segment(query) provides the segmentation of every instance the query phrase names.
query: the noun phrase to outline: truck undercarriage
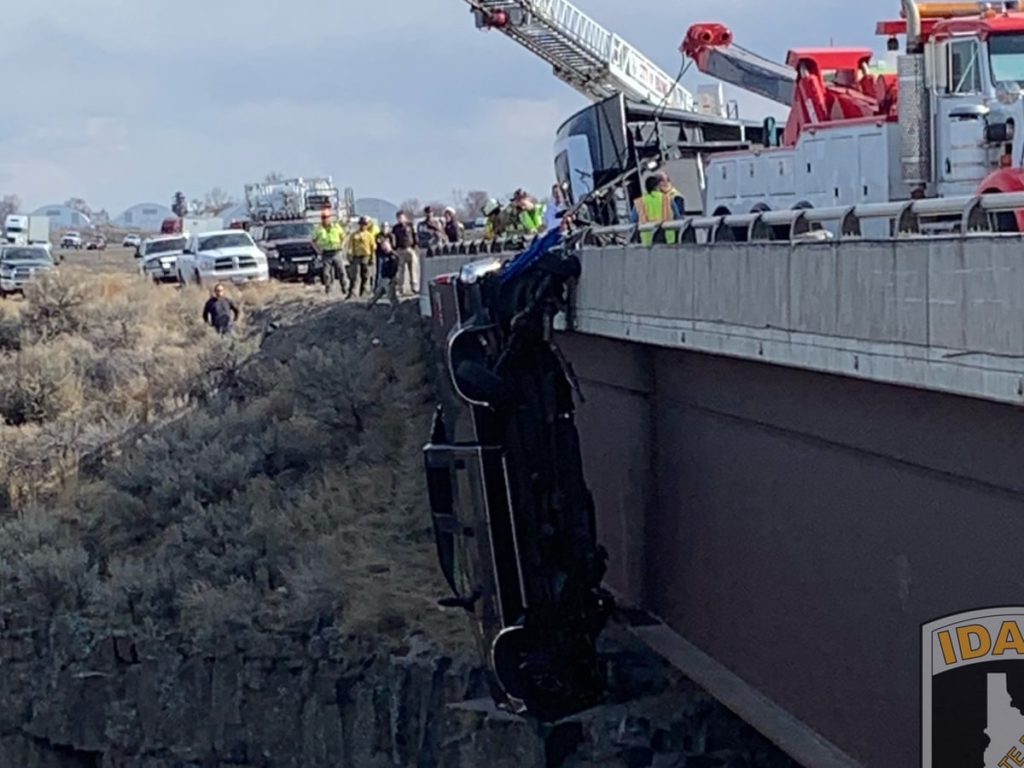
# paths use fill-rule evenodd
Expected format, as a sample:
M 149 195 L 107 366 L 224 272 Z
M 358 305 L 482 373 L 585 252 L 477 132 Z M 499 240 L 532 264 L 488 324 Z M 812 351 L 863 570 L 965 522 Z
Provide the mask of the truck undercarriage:
M 472 263 L 444 287 L 454 291 L 457 308 L 454 326 L 447 337 L 446 366 L 457 398 L 468 407 L 471 425 L 467 441 L 457 441 L 441 407 L 437 411 L 430 442 L 423 450 L 440 565 L 453 594 L 440 602 L 470 614 L 480 648 L 491 674 L 494 699 L 508 709 L 550 721 L 594 705 L 605 691 L 595 644 L 613 608 L 613 600 L 601 587 L 607 554 L 597 542 L 593 501 L 584 479 L 574 416 L 574 376 L 551 339 L 551 320 L 565 306 L 569 282 L 580 274 L 579 259 L 561 246 L 559 232 L 553 232 L 504 265 L 496 260 Z

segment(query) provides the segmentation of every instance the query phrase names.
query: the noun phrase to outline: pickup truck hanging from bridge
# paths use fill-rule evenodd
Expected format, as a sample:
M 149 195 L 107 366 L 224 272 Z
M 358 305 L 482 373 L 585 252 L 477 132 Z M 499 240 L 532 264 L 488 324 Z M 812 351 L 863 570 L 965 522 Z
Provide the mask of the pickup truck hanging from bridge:
M 456 399 L 471 416 L 466 440 L 456 440 L 456 419 L 439 408 L 424 456 L 439 562 L 453 594 L 440 602 L 443 606 L 464 609 L 471 617 L 480 651 L 488 666 L 494 699 L 508 709 L 547 720 L 558 719 L 598 703 L 605 689 L 595 645 L 613 609 L 613 598 L 601 588 L 608 554 L 597 542 L 593 500 L 584 480 L 573 402 L 575 377 L 550 339 L 552 318 L 566 305 L 568 282 L 580 274 L 579 257 L 562 245 L 558 230 L 534 241 L 529 248 L 504 264 L 495 258 L 472 264 L 435 289 L 449 291 L 457 310 L 447 339 L 445 363 Z

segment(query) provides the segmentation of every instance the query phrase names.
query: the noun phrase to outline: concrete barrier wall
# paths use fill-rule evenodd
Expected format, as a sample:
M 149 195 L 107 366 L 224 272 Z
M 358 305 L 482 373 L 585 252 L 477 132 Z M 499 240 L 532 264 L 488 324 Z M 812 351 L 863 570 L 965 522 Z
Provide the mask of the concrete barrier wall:
M 982 236 L 971 238 L 800 244 L 754 244 L 584 248 L 583 274 L 577 290 L 576 315 L 580 332 L 744 358 L 1015 403 L 1024 402 L 1024 244 L 1017 238 Z

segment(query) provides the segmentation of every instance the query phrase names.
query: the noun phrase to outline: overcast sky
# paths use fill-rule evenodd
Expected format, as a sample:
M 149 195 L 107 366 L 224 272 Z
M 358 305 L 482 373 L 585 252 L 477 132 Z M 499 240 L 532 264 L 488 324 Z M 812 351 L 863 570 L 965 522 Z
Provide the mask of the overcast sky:
M 464 0 L 51 0 L 5 4 L 0 59 L 5 71 L 4 119 L 0 123 L 0 193 L 19 193 L 28 209 L 78 195 L 114 214 L 139 201 L 168 203 L 177 188 L 195 197 L 218 185 L 239 197 L 242 185 L 274 170 L 290 175 L 332 174 L 340 186 L 352 186 L 359 197 L 451 199 L 453 190 L 483 189 L 502 194 L 522 185 L 544 193 L 552 180 L 551 144 L 557 125 L 586 102 L 530 54 L 499 34 L 477 31 Z M 739 44 L 780 60 L 791 46 L 868 45 L 881 52 L 885 42 L 873 36 L 876 19 L 898 16 L 898 0 L 776 0 L 576 0 L 581 8 L 674 74 L 679 69 L 678 43 L 691 22 L 717 20 L 730 24 Z M 761 119 L 764 108 L 748 97 L 740 102 L 745 117 Z M 700 79 L 688 74 L 683 83 L 694 90 Z

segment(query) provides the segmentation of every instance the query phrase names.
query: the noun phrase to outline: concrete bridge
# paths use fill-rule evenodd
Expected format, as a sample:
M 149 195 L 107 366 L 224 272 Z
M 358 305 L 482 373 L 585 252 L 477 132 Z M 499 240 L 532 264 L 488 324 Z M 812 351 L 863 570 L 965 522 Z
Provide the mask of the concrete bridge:
M 664 621 L 637 631 L 697 682 L 807 766 L 919 766 L 921 721 L 921 625 L 938 617 L 982 607 L 1021 604 L 1024 584 L 1019 545 L 1024 538 L 1024 265 L 1024 242 L 1017 236 L 989 235 L 871 241 L 589 247 L 582 250 L 583 272 L 560 344 L 577 371 L 586 401 L 578 409 L 588 481 L 596 496 L 602 541 L 611 553 L 610 587 Z M 441 257 L 423 260 L 423 281 L 454 269 L 474 257 Z

